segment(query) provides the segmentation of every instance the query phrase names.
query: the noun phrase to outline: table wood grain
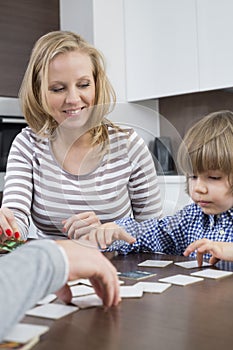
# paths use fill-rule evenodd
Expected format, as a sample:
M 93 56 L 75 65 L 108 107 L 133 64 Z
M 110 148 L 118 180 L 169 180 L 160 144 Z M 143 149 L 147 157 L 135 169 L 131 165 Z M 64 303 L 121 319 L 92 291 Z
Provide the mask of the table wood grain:
M 233 276 L 218 280 L 206 279 L 201 282 L 186 286 L 172 286 L 161 294 L 154 294 L 144 293 L 142 298 L 125 299 L 116 307 L 106 310 L 102 308 L 92 308 L 78 311 L 66 317 L 55 321 L 29 317 L 25 317 L 23 321 L 38 324 L 45 324 L 50 326 L 49 332 L 42 336 L 40 343 L 33 348 L 37 350 L 91 350 L 95 349 L 108 350 L 149 350 L 153 349 L 164 350 L 212 350 L 231 349 L 233 345 Z M 187 258 L 157 254 L 144 253 L 121 256 L 108 253 L 108 257 L 119 271 L 143 270 L 157 273 L 157 275 L 143 281 L 154 282 L 161 278 L 180 273 L 189 274 L 199 269 L 184 269 L 173 264 L 162 268 L 137 267 L 138 263 L 148 259 L 181 261 L 188 260 Z M 233 271 L 233 263 L 221 262 L 215 268 Z M 133 284 L 138 281 L 126 280 L 126 284 Z

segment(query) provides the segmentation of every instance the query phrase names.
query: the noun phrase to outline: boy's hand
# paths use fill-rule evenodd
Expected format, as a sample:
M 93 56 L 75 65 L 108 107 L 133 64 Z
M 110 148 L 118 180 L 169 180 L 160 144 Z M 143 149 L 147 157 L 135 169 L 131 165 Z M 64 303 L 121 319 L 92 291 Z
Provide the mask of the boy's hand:
M 186 249 L 184 253 L 185 256 L 189 256 L 189 254 L 195 251 L 197 251 L 197 256 L 198 266 L 202 266 L 203 259 L 203 255 L 207 253 L 211 254 L 212 255 L 209 261 L 212 265 L 213 264 L 217 263 L 220 259 L 225 260 L 233 261 L 233 243 L 223 242 L 212 241 L 207 239 L 202 239 L 194 242 L 189 245 Z
M 114 223 L 105 223 L 93 230 L 87 235 L 85 235 L 82 239 L 88 240 L 88 241 L 96 246 L 97 246 L 104 250 L 105 249 L 114 241 L 117 240 L 123 240 L 130 244 L 135 243 L 136 239 L 130 235 L 122 228 L 116 224 Z

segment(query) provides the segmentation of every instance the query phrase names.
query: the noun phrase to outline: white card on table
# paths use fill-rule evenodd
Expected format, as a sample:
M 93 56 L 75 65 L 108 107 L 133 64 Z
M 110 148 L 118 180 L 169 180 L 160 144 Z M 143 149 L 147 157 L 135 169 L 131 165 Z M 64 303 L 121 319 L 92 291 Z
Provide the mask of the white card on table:
M 6 335 L 4 338 L 4 341 L 9 341 L 21 343 L 26 343 L 30 341 L 33 337 L 40 336 L 45 333 L 49 330 L 49 327 L 45 326 L 19 323 L 13 327 Z
M 81 296 L 92 294 L 96 293 L 95 292 L 94 288 L 84 285 L 75 285 L 71 287 L 70 287 L 72 295 L 72 297 Z
M 88 286 L 92 286 L 91 281 L 90 283 L 89 279 L 75 279 L 77 280 L 68 281 L 68 285 L 71 286 L 79 284 L 83 284 Z
M 29 310 L 25 313 L 25 315 L 39 317 L 53 319 L 58 319 L 69 314 L 78 310 L 78 307 L 65 305 L 61 304 L 44 304 L 46 305 L 39 306 Z
M 56 294 L 50 294 L 46 296 L 45 297 L 37 302 L 37 305 L 42 305 L 47 304 L 53 301 L 57 298 Z
M 195 268 L 199 268 L 197 267 L 201 268 L 198 266 L 198 264 L 197 260 L 192 260 L 194 261 L 190 261 L 180 262 L 174 263 L 175 265 L 185 268 L 190 269 Z M 203 261 L 202 265 L 201 267 L 209 266 L 213 266 L 210 263 L 206 262 Z
M 120 297 L 123 298 L 138 298 L 142 297 L 143 293 L 143 289 L 141 287 L 137 287 L 134 285 L 132 286 L 121 286 L 120 289 Z
M 187 275 L 177 274 L 178 275 L 170 276 L 165 278 L 159 279 L 160 282 L 164 282 L 173 284 L 183 286 L 198 282 L 203 280 L 203 278 L 195 277 Z
M 165 267 L 173 263 L 173 261 L 165 260 L 146 260 L 138 264 L 138 266 L 151 267 Z
M 95 294 L 93 294 L 89 295 L 80 297 L 72 298 L 72 304 L 76 305 L 80 308 L 82 309 L 87 308 L 100 306 L 104 306 L 103 305 L 102 299 Z
M 171 286 L 172 285 L 167 283 L 151 282 L 139 282 L 134 285 L 135 286 L 143 289 L 143 292 L 152 293 L 161 293 L 163 292 Z
M 220 270 L 208 269 L 206 269 L 204 270 L 191 273 L 191 275 L 196 276 L 198 276 L 206 278 L 217 279 L 225 277 L 227 277 L 233 274 L 233 272 Z

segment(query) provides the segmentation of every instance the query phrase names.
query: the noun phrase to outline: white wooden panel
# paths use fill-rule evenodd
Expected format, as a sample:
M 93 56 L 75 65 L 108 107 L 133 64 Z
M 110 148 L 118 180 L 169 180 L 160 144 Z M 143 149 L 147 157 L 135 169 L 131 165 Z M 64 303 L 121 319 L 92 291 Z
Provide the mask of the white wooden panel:
M 199 59 L 200 81 L 200 90 L 207 90 L 230 87 L 233 86 L 233 22 L 232 18 L 233 10 L 233 0 L 197 0 L 198 37 L 199 45 Z
M 127 81 L 127 97 L 128 101 L 146 99 L 192 92 L 199 90 L 198 71 L 196 14 L 195 0 L 124 0 L 125 10 L 125 54 Z

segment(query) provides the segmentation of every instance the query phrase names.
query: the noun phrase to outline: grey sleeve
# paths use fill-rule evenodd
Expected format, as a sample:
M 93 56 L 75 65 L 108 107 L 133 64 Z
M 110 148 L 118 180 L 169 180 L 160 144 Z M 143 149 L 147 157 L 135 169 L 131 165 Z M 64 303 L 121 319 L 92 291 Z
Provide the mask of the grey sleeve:
M 21 320 L 27 310 L 34 306 L 39 300 L 48 294 L 56 291 L 64 284 L 67 268 L 65 256 L 60 248 L 54 241 L 46 240 L 40 240 L 27 243 L 23 246 L 18 248 L 13 252 L 5 256 L 0 258 L 0 316 L 1 320 L 0 335 L 0 341 L 11 327 Z

